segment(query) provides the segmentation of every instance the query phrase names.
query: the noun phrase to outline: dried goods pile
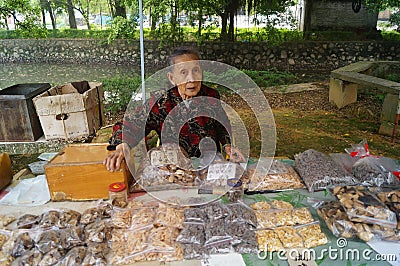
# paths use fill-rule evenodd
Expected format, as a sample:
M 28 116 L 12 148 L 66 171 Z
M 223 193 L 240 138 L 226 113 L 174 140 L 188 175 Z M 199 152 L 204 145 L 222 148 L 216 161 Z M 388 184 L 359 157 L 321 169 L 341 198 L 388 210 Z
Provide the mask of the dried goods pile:
M 298 175 L 293 168 L 289 165 L 282 162 L 278 160 L 273 160 L 271 165 L 269 169 L 260 169 L 256 171 L 257 164 L 252 165 L 248 169 L 248 175 L 250 179 L 247 186 L 249 191 L 255 191 L 270 190 L 274 191 L 286 189 L 304 188 L 304 185 L 301 181 Z
M 400 232 L 396 229 L 397 223 L 395 213 L 387 207 L 391 205 L 390 198 L 386 192 L 380 192 L 380 198 L 388 201 L 387 206 L 374 195 L 368 188 L 360 186 L 340 186 L 332 189 L 332 193 L 340 200 L 338 202 L 334 201 L 324 202 L 318 209 L 318 213 L 336 237 L 340 237 L 351 238 L 356 236 L 365 241 L 369 241 L 375 239 L 381 239 L 389 241 L 400 241 Z
M 296 169 L 303 180 L 309 191 L 323 190 L 329 186 L 336 185 L 356 184 L 357 182 L 351 174 L 347 172 L 331 158 L 323 153 L 310 149 L 295 156 L 295 165 Z
M 254 203 L 250 206 L 255 212 L 256 217 L 257 217 L 258 229 L 256 233 L 259 249 L 266 251 L 277 251 L 286 248 L 297 248 L 304 247 L 309 248 L 319 246 L 327 243 L 327 238 L 320 228 L 319 223 L 314 220 L 310 212 L 307 208 L 294 208 L 290 203 L 275 200 L 271 202 L 260 202 Z
M 201 258 L 205 255 L 210 254 L 227 253 L 235 251 L 241 253 L 253 253 L 257 252 L 257 244 L 255 236 L 256 218 L 253 211 L 248 207 L 241 203 L 226 205 L 217 202 L 203 207 L 193 208 L 185 210 L 185 220 L 183 229 L 177 240 L 182 246 L 185 259 Z

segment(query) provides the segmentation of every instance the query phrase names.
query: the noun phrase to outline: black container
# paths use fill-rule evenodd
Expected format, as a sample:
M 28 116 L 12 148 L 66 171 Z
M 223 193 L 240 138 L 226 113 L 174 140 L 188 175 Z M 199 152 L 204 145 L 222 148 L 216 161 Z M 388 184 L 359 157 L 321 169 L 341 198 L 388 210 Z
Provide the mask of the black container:
M 35 141 L 43 135 L 43 131 L 37 114 L 32 100 L 34 97 L 50 89 L 51 85 L 48 83 L 28 83 L 26 84 L 19 84 L 0 90 L 0 141 L 6 142 L 19 141 Z

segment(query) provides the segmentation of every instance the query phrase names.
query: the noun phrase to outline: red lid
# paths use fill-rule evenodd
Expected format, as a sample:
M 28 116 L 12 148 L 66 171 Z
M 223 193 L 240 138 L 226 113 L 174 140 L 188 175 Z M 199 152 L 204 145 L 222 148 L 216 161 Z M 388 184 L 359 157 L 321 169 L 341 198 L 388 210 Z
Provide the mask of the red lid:
M 109 191 L 114 192 L 120 192 L 124 190 L 125 190 L 126 186 L 125 183 L 121 182 L 115 182 L 117 183 L 113 183 L 109 185 Z

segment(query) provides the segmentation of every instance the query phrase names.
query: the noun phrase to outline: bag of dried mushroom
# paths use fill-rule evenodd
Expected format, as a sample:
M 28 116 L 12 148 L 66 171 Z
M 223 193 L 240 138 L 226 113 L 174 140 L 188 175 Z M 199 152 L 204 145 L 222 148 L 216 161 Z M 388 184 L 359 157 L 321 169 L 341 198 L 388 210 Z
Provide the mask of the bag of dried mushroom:
M 394 228 L 397 226 L 396 214 L 392 211 L 372 193 L 366 187 L 360 186 L 338 186 L 333 188 L 329 189 L 332 195 L 336 197 L 346 212 L 347 215 L 351 221 L 365 223 Z
M 163 190 L 168 189 L 175 189 L 182 188 L 182 186 L 194 186 L 198 184 L 198 174 L 192 166 L 191 160 L 187 158 L 179 146 L 175 144 L 163 144 L 156 148 L 149 150 L 145 159 L 141 163 L 135 175 L 135 179 L 139 185 L 147 191 Z
M 354 222 L 349 219 L 344 209 L 339 202 L 333 201 L 327 201 L 329 202 L 324 202 L 317 207 L 317 213 L 325 222 L 330 231 L 337 237 L 351 238 L 356 237 L 366 242 L 375 240 L 396 241 L 400 241 L 400 235 L 399 231 L 394 229 L 394 228 L 381 225 L 365 223 L 366 222 Z
M 351 174 L 346 171 L 331 158 L 323 153 L 317 151 L 312 149 L 309 149 L 299 154 L 295 155 L 295 167 L 300 176 L 303 180 L 307 188 L 311 192 L 321 190 L 323 190 L 329 186 L 336 185 L 340 185 L 357 184 L 358 182 Z
M 264 191 L 266 190 L 275 191 L 287 189 L 304 188 L 304 184 L 301 182 L 300 178 L 293 168 L 289 165 L 280 161 L 280 160 L 265 158 L 261 158 L 257 163 L 248 165 L 247 172 L 249 177 L 249 181 L 247 186 L 249 191 Z
M 82 214 L 76 211 L 67 209 L 55 210 L 48 210 L 39 215 L 26 214 L 18 218 L 12 226 L 13 230 L 10 234 L 6 234 L 6 241 L 1 248 L 1 265 L 8 265 L 12 262 L 16 265 L 59 265 L 71 265 L 72 261 L 77 264 L 85 264 L 107 265 L 106 257 L 109 250 L 108 244 L 111 239 L 110 217 L 112 206 L 104 202 L 99 202 L 97 206 L 85 210 Z M 0 231 L 0 240 L 2 235 Z

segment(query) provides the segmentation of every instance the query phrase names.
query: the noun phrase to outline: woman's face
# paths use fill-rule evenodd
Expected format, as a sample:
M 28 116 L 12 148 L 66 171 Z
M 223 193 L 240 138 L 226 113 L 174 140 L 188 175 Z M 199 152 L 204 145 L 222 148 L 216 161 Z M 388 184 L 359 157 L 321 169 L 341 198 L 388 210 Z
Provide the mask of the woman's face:
M 197 95 L 201 88 L 202 72 L 198 58 L 194 55 L 190 54 L 186 54 L 175 57 L 174 64 L 172 72 L 168 73 L 168 77 L 170 81 L 173 85 L 177 86 L 180 96 L 184 99 L 189 99 Z

